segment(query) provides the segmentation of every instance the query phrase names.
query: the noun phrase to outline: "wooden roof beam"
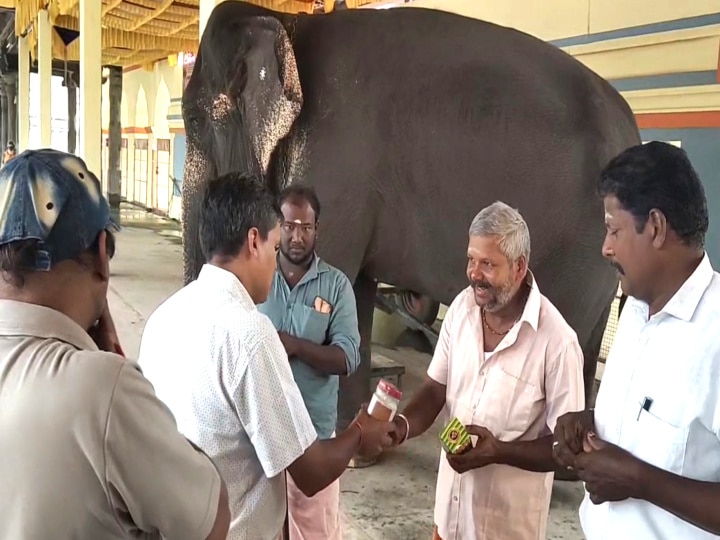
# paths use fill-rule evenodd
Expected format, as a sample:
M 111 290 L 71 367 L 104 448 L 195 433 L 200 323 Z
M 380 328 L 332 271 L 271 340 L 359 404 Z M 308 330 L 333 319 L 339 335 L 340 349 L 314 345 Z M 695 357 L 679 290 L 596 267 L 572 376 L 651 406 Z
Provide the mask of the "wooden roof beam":
M 103 18 L 111 11 L 118 7 L 122 2 L 122 0 L 110 0 L 107 4 L 103 4 L 102 13 L 102 18 Z
M 171 34 L 173 35 L 178 34 L 186 30 L 190 27 L 193 27 L 198 24 L 199 20 L 199 15 L 191 19 L 189 19 L 185 22 L 180 24 Z M 196 37 L 199 33 L 199 28 L 193 28 L 193 32 Z

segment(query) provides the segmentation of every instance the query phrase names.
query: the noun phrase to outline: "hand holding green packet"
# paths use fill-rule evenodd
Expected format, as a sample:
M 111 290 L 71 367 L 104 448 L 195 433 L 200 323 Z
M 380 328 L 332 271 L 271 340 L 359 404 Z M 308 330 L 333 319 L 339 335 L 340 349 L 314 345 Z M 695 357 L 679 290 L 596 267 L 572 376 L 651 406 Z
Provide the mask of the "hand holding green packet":
M 459 454 L 471 446 L 471 439 L 465 427 L 458 419 L 454 417 L 445 428 L 440 435 L 440 439 L 443 447 L 448 454 Z

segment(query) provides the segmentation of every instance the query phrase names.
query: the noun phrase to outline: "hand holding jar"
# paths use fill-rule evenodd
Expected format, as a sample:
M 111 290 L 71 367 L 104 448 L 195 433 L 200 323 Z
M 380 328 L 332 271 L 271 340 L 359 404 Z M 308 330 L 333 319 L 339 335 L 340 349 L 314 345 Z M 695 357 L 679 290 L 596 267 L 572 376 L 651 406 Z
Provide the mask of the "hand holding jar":
M 393 421 L 398 409 L 399 403 L 402 397 L 402 392 L 396 387 L 388 381 L 381 379 L 378 384 L 368 407 L 368 414 L 379 421 Z
M 391 445 L 392 441 L 390 434 L 394 432 L 395 426 L 394 422 L 377 420 L 368 414 L 367 408 L 364 404 L 352 423 L 360 429 L 361 435 L 359 448 L 357 452 L 360 456 L 368 458 L 377 456 L 382 453 L 383 449 Z
M 364 457 L 374 457 L 382 453 L 383 449 L 393 445 L 394 435 L 396 426 L 393 420 L 402 394 L 400 390 L 390 383 L 381 379 L 371 400 L 369 405 L 364 404 L 353 422 L 361 431 L 360 447 L 357 453 Z

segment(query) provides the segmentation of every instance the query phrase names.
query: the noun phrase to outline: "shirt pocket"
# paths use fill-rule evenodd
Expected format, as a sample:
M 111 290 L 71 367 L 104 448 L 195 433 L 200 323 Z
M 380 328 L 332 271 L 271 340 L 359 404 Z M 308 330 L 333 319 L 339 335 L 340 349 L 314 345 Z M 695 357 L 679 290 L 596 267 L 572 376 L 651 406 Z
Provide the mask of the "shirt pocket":
M 528 431 L 536 419 L 533 414 L 533 409 L 536 402 L 541 399 L 540 390 L 536 385 L 504 370 L 501 366 L 497 366 L 489 370 L 487 380 L 482 393 L 481 401 L 476 414 L 481 417 L 485 425 L 498 439 L 506 441 L 516 440 Z
M 452 401 L 450 409 L 450 416 L 445 423 L 445 424 L 449 423 L 452 418 L 457 418 L 460 423 L 466 426 L 474 424 L 474 414 L 475 408 L 471 399 L 465 398 L 460 398 Z
M 309 306 L 302 306 L 300 322 L 300 335 L 297 336 L 317 344 L 324 344 L 326 340 L 329 326 L 330 314 L 320 312 Z
M 641 410 L 637 419 L 636 438 L 633 454 L 638 458 L 650 464 L 676 474 L 681 474 L 684 468 L 685 456 L 689 429 L 678 422 L 668 420 L 653 412 Z

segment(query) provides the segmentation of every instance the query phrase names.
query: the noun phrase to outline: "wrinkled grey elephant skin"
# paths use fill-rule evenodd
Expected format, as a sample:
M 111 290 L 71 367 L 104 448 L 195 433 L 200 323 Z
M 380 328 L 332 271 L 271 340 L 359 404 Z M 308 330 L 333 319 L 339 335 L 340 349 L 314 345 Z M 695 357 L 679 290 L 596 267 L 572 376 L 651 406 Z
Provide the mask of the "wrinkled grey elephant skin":
M 558 48 L 514 30 L 444 12 L 415 8 L 345 10 L 319 16 L 280 14 L 245 3 L 230 1 L 217 5 L 208 22 L 181 106 L 188 138 L 183 197 L 185 282 L 195 279 L 202 262 L 197 236 L 197 208 L 201 187 L 211 177 L 233 171 L 261 172 L 275 191 L 296 180 L 314 184 L 323 206 L 318 251 L 323 258 L 342 269 L 356 285 L 364 358 L 360 371 L 342 382 L 339 426 L 346 424 L 369 393 L 369 343 L 376 281 L 420 292 L 448 305 L 467 284 L 465 275 L 468 226 L 474 215 L 483 207 L 499 199 L 519 209 L 528 222 L 532 239 L 531 267 L 541 288 L 575 329 L 585 354 L 586 388 L 591 388 L 603 333 L 618 277 L 601 255 L 604 228 L 602 203 L 594 191 L 600 172 L 612 157 L 640 140 L 632 111 L 611 85 Z

